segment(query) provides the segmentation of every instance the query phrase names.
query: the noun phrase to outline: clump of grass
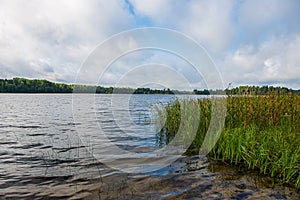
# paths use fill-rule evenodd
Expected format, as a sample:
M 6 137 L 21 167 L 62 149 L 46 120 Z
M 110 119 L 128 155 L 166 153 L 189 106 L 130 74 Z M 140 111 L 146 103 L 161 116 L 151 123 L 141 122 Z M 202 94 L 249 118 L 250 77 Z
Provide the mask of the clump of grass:
M 227 111 L 225 122 L 225 126 L 218 141 L 208 156 L 213 158 L 252 169 L 258 170 L 262 173 L 278 179 L 283 183 L 292 183 L 300 189 L 300 96 L 294 95 L 271 95 L 267 96 L 236 96 L 227 98 Z M 197 133 L 188 153 L 198 153 L 207 132 L 212 114 L 212 99 L 198 99 L 198 104 L 199 112 L 193 114 L 200 115 Z M 160 134 L 165 134 L 166 138 L 166 145 L 170 142 L 178 130 L 181 123 L 181 104 L 178 99 L 166 106 L 165 111 L 166 122 L 164 131 Z
M 159 111 L 159 118 L 165 118 L 165 125 L 159 135 L 161 138 L 165 138 L 164 144 L 167 144 L 172 141 L 174 137 L 179 131 L 180 127 L 189 125 L 198 126 L 197 134 L 195 136 L 196 139 L 194 140 L 192 145 L 196 146 L 201 145 L 196 142 L 202 142 L 208 129 L 211 117 L 211 113 L 212 101 L 208 99 L 202 99 L 200 104 L 197 99 L 181 100 L 176 99 L 168 104 L 165 108 L 164 106 L 165 112 Z M 195 121 L 194 114 L 199 114 L 198 118 L 196 118 L 198 124 L 190 123 L 190 121 Z M 185 131 L 190 132 L 196 129 L 193 127 L 189 126 L 190 129 Z M 184 136 L 188 137 L 188 133 Z

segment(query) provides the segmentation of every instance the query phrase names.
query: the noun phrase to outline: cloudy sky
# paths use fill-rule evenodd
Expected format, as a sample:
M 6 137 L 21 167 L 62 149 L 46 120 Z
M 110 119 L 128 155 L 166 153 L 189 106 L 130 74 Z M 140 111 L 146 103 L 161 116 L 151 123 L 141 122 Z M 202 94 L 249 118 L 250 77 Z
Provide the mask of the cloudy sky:
M 76 82 L 78 74 L 83 66 L 87 65 L 87 59 L 101 44 L 113 35 L 135 28 L 150 27 L 157 27 L 171 29 L 190 37 L 203 47 L 212 60 L 220 74 L 225 88 L 230 81 L 234 86 L 243 85 L 278 85 L 300 89 L 300 1 L 296 0 L 203 0 L 180 0 L 176 1 L 168 0 L 76 0 L 2 0 L 0 6 L 0 78 L 24 77 L 31 78 L 47 79 L 53 81 L 72 83 Z M 197 76 L 190 64 L 181 58 L 169 52 L 148 49 L 136 51 L 117 59 L 105 72 L 101 79 L 100 84 L 107 85 L 131 86 L 135 87 L 156 84 L 176 89 L 190 89 L 183 83 L 188 82 L 191 88 L 207 88 L 205 77 Z M 133 37 L 117 44 L 111 43 L 111 51 L 118 49 L 134 48 L 138 49 L 140 44 Z M 157 37 L 163 43 L 165 39 Z M 109 51 L 109 55 L 118 55 Z M 101 68 L 101 61 L 96 65 Z

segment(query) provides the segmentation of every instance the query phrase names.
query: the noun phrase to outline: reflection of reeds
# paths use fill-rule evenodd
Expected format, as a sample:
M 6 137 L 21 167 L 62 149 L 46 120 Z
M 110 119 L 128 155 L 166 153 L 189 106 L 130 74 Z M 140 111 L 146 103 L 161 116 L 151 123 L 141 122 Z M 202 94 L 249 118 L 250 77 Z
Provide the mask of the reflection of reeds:
M 294 183 L 299 189 L 300 185 L 300 96 L 292 95 L 271 95 L 267 96 L 259 96 L 227 97 L 227 113 L 225 121 L 225 126 L 217 143 L 210 153 L 211 157 L 235 164 L 242 165 L 250 169 L 257 169 L 263 174 L 267 174 L 274 178 L 278 178 L 283 183 Z M 187 153 L 198 153 L 209 126 L 212 113 L 212 100 L 208 99 L 199 99 L 198 104 L 200 117 L 198 130 L 195 138 Z M 165 143 L 168 144 L 176 134 L 180 126 L 181 112 L 181 104 L 179 100 L 176 100 L 165 107 L 165 112 L 166 121 L 164 131 L 159 134 L 164 134 L 166 138 Z M 190 108 L 190 113 L 193 113 L 194 108 Z

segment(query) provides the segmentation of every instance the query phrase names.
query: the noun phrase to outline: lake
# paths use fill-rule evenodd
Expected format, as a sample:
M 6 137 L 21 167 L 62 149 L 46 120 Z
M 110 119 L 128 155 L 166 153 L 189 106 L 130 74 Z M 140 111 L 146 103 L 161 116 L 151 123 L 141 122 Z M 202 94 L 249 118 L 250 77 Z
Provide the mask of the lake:
M 261 177 L 254 173 L 245 173 L 240 169 L 223 165 L 200 156 L 186 157 L 178 154 L 166 155 L 156 154 L 165 147 L 162 141 L 158 140 L 157 133 L 162 127 L 162 122 L 157 123 L 156 110 L 177 97 L 173 95 L 126 95 L 116 94 L 112 95 L 98 94 L 0 94 L 0 199 L 13 198 L 42 199 L 46 198 L 63 199 L 89 198 L 104 199 L 152 198 L 156 199 L 169 198 L 187 199 L 202 198 L 220 199 L 227 198 L 244 199 L 249 198 L 298 199 L 300 193 L 292 188 L 284 186 L 271 187 L 267 177 Z M 179 95 L 178 98 L 204 98 L 201 96 L 195 96 Z

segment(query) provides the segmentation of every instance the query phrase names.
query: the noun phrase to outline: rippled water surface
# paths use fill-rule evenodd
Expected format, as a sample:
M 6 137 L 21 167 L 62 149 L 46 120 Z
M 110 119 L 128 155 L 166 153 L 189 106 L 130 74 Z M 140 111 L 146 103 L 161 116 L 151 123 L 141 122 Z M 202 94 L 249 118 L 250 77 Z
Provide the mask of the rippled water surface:
M 254 174 L 245 174 L 241 170 L 211 162 L 201 157 L 164 157 L 164 160 L 160 160 L 155 153 L 164 147 L 157 141 L 156 132 L 160 129 L 155 120 L 156 108 L 174 99 L 174 95 L 113 95 L 67 94 L 0 94 L 0 199 L 43 199 L 47 198 L 60 199 L 78 199 L 82 198 L 93 199 L 211 199 L 299 199 L 299 192 L 292 188 L 280 186 L 271 187 L 267 179 Z

